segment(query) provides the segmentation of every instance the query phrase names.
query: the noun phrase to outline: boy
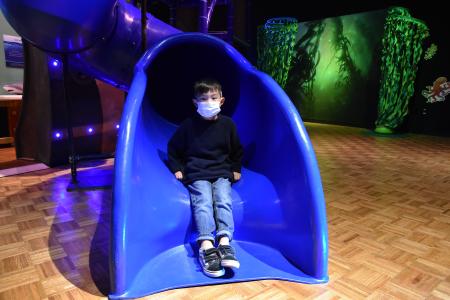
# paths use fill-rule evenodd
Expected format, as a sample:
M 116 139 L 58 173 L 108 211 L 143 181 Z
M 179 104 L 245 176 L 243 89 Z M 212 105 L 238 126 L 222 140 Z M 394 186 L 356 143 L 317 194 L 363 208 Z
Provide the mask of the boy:
M 205 79 L 195 82 L 193 102 L 199 114 L 182 122 L 168 144 L 168 151 L 169 167 L 177 179 L 182 181 L 187 187 L 190 193 L 192 210 L 198 236 L 196 240 L 200 246 L 199 251 L 199 260 L 204 273 L 211 277 L 219 277 L 224 275 L 225 271 L 223 267 L 239 268 L 240 264 L 236 258 L 234 249 L 229 244 L 233 237 L 234 225 L 232 210 L 231 187 L 231 182 L 238 181 L 241 176 L 241 162 L 243 151 L 237 132 L 235 124 L 232 119 L 219 113 L 225 99 L 222 95 L 222 89 L 220 83 L 212 79 Z M 218 248 L 214 247 L 214 241 L 218 242 Z M 216 237 L 212 234 L 216 230 Z

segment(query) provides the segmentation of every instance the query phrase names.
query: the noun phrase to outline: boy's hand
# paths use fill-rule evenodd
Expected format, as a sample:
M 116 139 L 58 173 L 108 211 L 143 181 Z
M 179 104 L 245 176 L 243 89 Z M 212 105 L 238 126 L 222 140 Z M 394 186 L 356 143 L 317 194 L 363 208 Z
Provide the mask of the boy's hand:
M 241 176 L 241 173 L 235 172 L 233 172 L 233 176 L 235 181 L 236 181 L 240 180 Z
M 176 178 L 176 179 L 181 180 L 183 179 L 183 175 L 181 171 L 178 171 L 174 173 L 174 174 Z

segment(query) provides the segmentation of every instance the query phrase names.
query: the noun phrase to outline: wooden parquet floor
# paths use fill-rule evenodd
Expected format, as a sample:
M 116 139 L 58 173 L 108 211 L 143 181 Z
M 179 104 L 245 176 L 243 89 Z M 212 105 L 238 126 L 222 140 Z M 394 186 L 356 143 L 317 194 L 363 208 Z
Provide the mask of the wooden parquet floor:
M 378 137 L 363 129 L 306 123 L 306 126 L 315 149 L 322 177 L 326 201 L 329 236 L 329 284 L 311 285 L 269 280 L 172 290 L 142 298 L 147 299 L 385 299 L 450 299 L 450 138 L 445 138 L 410 134 L 396 137 Z M 111 190 L 95 190 L 67 192 L 70 170 L 66 168 L 54 168 L 0 179 L 0 299 L 105 299 L 109 288 L 108 277 L 108 241 L 110 214 Z M 102 165 L 80 168 L 80 178 L 94 176 L 100 171 L 110 177 L 112 161 Z

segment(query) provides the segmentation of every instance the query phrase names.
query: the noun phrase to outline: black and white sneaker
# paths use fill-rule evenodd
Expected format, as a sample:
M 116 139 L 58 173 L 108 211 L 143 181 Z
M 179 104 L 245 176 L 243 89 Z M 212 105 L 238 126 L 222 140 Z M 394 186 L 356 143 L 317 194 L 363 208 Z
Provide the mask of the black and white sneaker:
M 210 277 L 219 277 L 224 275 L 225 271 L 221 265 L 220 254 L 217 248 L 212 248 L 205 250 L 201 248 L 199 250 L 199 261 L 202 267 L 204 274 Z
M 219 250 L 221 261 L 221 266 L 225 267 L 234 268 L 238 269 L 240 266 L 240 264 L 235 255 L 235 252 L 232 246 L 226 245 L 219 245 L 217 249 Z

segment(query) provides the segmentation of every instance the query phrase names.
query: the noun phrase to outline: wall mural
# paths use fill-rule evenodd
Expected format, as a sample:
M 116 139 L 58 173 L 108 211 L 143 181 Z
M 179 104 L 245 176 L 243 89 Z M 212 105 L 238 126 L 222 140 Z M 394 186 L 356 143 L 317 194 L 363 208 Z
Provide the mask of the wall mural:
M 422 95 L 427 99 L 426 103 L 428 103 L 443 102 L 446 98 L 447 95 L 450 94 L 450 82 L 448 82 L 446 77 L 439 77 L 434 81 L 432 86 L 426 86 L 426 90 L 422 90 Z
M 288 94 L 298 109 L 303 119 L 364 127 L 368 127 L 373 119 L 367 116 L 376 114 L 373 104 L 377 99 L 378 86 L 369 83 L 377 78 L 378 68 L 378 53 L 381 41 L 386 10 L 343 16 L 310 22 L 300 23 L 289 73 L 285 89 Z
M 432 30 L 422 21 L 412 17 L 408 9 L 400 7 L 393 7 L 389 9 L 329 18 L 295 24 L 292 18 L 279 18 L 270 20 L 258 30 L 258 68 L 272 76 L 284 89 L 298 110 L 303 120 L 368 128 L 382 134 L 407 131 L 449 135 L 448 111 L 450 107 L 445 99 L 450 92 L 445 60 L 449 56 L 441 54 L 449 47 L 439 39 L 437 25 L 441 26 L 439 22 L 432 20 L 434 37 L 428 38 Z M 423 44 L 428 44 L 427 48 L 423 50 Z
M 298 21 L 294 18 L 274 18 L 267 21 L 265 25 L 258 28 L 258 37 L 257 42 L 258 58 L 257 65 L 259 69 L 269 74 L 284 88 L 288 77 L 290 66 L 291 68 L 294 51 L 294 47 L 298 30 Z
M 379 93 L 378 114 L 375 131 L 379 133 L 391 133 L 403 123 L 405 117 L 408 113 L 409 101 L 414 94 L 415 80 L 419 62 L 422 54 L 422 41 L 429 36 L 428 27 L 421 21 L 411 17 L 407 9 L 399 7 L 394 7 L 389 10 L 386 20 L 382 43 L 381 60 L 381 84 Z

